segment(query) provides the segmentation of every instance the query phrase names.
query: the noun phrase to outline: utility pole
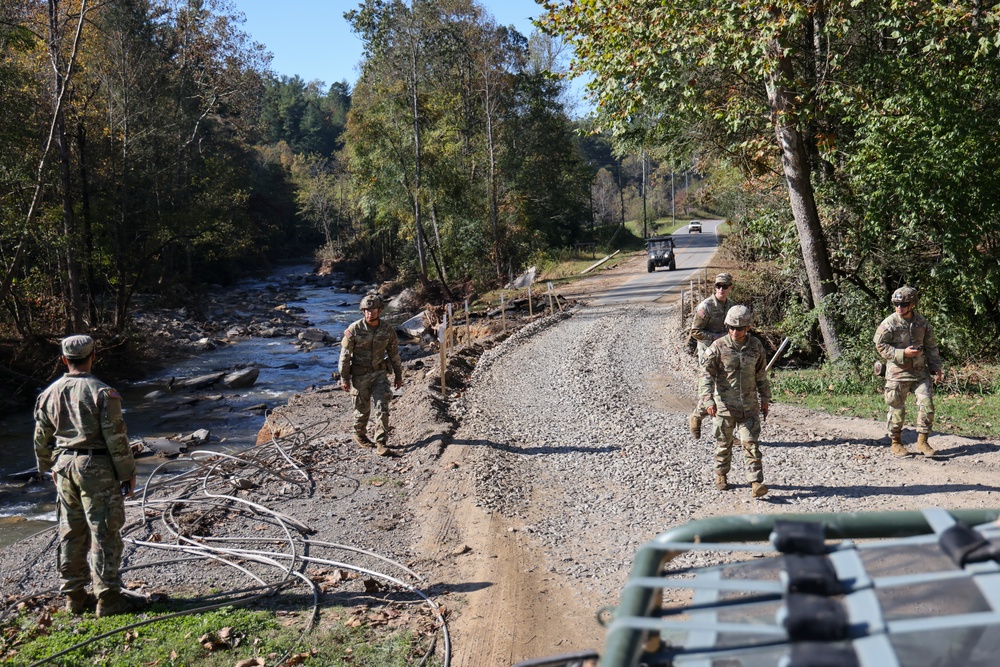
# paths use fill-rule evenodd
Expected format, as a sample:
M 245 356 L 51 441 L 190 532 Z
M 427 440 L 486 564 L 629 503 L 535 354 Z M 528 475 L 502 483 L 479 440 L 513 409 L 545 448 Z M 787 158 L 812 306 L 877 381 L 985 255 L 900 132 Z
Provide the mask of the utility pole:
M 642 193 L 643 215 L 643 239 L 648 238 L 647 227 L 647 205 L 646 207 L 647 200 L 646 193 L 647 171 L 647 155 L 645 151 L 642 152 Z
M 671 187 L 671 210 L 672 226 L 676 224 L 675 207 L 675 187 L 674 172 L 672 168 L 670 173 Z

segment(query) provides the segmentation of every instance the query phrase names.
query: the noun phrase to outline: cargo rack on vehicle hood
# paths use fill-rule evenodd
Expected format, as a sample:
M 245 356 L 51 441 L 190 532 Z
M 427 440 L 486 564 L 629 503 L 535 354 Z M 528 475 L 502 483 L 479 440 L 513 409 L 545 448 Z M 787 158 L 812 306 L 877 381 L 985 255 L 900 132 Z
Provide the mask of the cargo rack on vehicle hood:
M 1000 660 L 1000 510 L 927 510 L 917 511 L 818 514 L 743 515 L 698 520 L 670 530 L 640 548 L 607 632 L 599 667 L 951 667 L 996 667 Z M 743 560 L 668 572 L 670 562 L 687 551 L 715 552 L 719 561 Z M 579 655 L 528 661 L 520 665 L 593 665 L 598 656 Z

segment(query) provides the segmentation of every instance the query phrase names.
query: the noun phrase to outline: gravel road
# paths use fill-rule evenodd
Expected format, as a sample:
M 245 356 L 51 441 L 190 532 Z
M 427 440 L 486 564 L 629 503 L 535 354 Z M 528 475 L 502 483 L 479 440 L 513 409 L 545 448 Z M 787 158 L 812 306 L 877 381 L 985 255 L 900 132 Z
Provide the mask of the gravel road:
M 579 308 L 568 318 L 522 339 L 515 338 L 485 353 L 459 406 L 460 426 L 455 440 L 491 444 L 476 448 L 472 460 L 477 505 L 507 517 L 513 527 L 529 534 L 540 563 L 572 592 L 574 601 L 589 612 L 615 603 L 637 547 L 670 527 L 695 519 L 721 514 L 890 510 L 931 506 L 976 507 L 1000 504 L 993 481 L 1000 461 L 995 443 L 950 436 L 935 436 L 931 442 L 941 450 L 941 460 L 892 458 L 882 423 L 827 415 L 776 403 L 762 433 L 764 475 L 772 493 L 755 501 L 741 473 L 742 458 L 737 448 L 728 492 L 713 489 L 713 442 L 709 428 L 699 442 L 689 436 L 686 416 L 693 405 L 696 361 L 686 348 L 687 332 L 680 329 L 676 305 L 651 304 Z M 603 631 L 585 613 L 574 649 L 599 648 Z M 679 565 L 703 565 L 716 560 L 719 554 L 703 552 L 674 561 Z M 522 657 L 545 655 L 537 650 L 523 652 Z

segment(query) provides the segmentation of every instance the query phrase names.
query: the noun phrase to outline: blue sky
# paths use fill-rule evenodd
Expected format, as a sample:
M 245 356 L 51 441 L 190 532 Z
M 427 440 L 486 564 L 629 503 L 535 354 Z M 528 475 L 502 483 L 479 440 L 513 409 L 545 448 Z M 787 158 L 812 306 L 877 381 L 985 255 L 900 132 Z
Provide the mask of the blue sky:
M 359 0 L 233 0 L 234 7 L 246 16 L 244 28 L 257 42 L 264 44 L 273 55 L 272 69 L 280 75 L 297 75 L 306 81 L 320 80 L 327 84 L 345 80 L 352 86 L 357 78 L 357 65 L 361 57 L 361 44 L 342 15 L 346 12 L 359 6 Z M 500 24 L 515 26 L 526 37 L 534 30 L 530 20 L 541 14 L 542 8 L 532 0 L 480 0 Z

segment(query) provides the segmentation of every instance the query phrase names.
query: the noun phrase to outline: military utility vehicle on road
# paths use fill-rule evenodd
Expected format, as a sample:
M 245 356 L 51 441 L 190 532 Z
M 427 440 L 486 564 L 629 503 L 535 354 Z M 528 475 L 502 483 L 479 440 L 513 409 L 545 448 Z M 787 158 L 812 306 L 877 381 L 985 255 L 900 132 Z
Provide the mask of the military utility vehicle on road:
M 647 271 L 652 272 L 658 267 L 665 266 L 670 270 L 676 269 L 675 248 L 675 243 L 673 239 L 669 234 L 663 236 L 651 237 L 647 239 L 646 244 L 648 257 L 647 262 Z

